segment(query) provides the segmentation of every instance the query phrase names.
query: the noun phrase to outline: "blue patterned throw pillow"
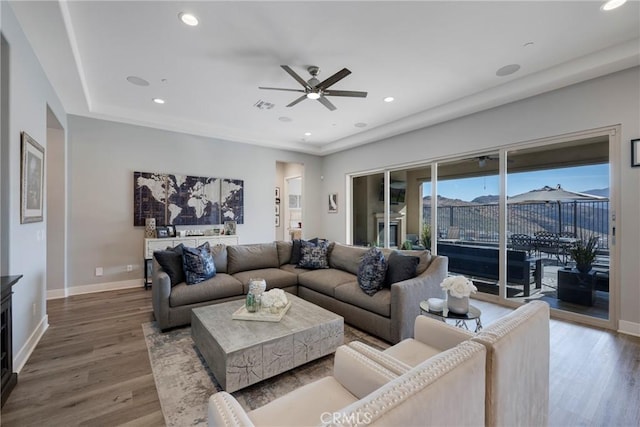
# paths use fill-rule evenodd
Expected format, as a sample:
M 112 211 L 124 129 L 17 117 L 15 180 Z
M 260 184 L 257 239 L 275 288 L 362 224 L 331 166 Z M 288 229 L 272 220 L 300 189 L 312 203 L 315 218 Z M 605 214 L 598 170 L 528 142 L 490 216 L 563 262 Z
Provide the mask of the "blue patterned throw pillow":
M 185 276 L 187 285 L 193 285 L 214 277 L 216 273 L 214 261 L 210 251 L 210 247 L 208 241 L 196 248 L 183 247 L 183 263 Z
M 312 269 L 324 269 L 329 268 L 327 257 L 328 249 L 328 244 L 324 241 L 319 241 L 317 245 L 310 242 L 301 241 L 301 258 L 298 266 L 303 268 Z
M 383 287 L 386 273 L 387 265 L 384 255 L 378 248 L 372 246 L 364 255 L 360 263 L 357 276 L 359 286 L 367 295 L 372 296 Z

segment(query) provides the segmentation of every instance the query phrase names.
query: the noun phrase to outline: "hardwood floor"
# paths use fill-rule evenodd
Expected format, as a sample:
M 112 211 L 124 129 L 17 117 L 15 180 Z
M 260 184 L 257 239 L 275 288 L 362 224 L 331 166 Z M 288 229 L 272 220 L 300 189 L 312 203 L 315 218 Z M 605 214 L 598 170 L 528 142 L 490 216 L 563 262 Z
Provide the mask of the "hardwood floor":
M 140 323 L 151 321 L 151 291 L 133 289 L 76 296 L 48 302 L 49 328 L 19 375 L 18 384 L 2 409 L 1 422 L 3 426 L 112 426 L 116 425 L 139 426 L 160 426 L 164 424 Z M 563 321 L 551 320 L 550 426 L 639 426 L 640 421 L 640 339 Z M 485 327 L 511 310 L 488 302 L 473 301 L 482 311 L 482 321 Z

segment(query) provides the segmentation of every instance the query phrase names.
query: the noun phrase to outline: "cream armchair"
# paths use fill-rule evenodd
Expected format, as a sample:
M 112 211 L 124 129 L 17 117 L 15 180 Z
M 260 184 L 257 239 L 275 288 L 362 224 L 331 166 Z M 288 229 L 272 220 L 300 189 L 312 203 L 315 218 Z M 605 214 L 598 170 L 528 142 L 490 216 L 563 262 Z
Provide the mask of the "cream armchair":
M 439 353 L 469 340 L 484 345 L 487 351 L 486 380 L 486 426 L 546 426 L 548 422 L 549 372 L 550 343 L 549 334 L 549 305 L 540 301 L 534 301 L 522 306 L 475 334 L 425 316 L 417 316 L 415 323 L 415 337 L 404 340 L 382 352 L 359 342 L 353 342 L 348 345 L 398 375 L 408 367 L 415 366 Z
M 339 347 L 335 355 L 333 375 L 306 385 L 255 410 L 246 413 L 232 395 L 225 392 L 216 393 L 210 397 L 208 418 L 209 426 L 284 426 L 345 425 L 406 426 L 451 425 L 482 425 L 484 421 L 485 374 L 486 350 L 482 345 L 468 341 L 411 368 L 404 364 L 394 362 L 392 357 L 385 355 L 376 357 L 404 373 L 399 375 L 353 348 L 346 346 Z M 460 409 L 463 401 L 465 410 Z

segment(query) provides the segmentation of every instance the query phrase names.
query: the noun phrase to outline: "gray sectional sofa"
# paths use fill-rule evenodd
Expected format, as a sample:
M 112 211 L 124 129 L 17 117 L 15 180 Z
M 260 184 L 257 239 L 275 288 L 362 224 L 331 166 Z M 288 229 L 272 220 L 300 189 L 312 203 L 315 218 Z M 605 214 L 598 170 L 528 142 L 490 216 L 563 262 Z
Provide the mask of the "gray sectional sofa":
M 434 297 L 445 298 L 439 285 L 447 274 L 447 257 L 432 256 L 429 251 L 398 251 L 404 254 L 419 258 L 415 277 L 391 284 L 370 296 L 360 288 L 357 277 L 359 265 L 368 248 L 331 243 L 327 257 L 329 268 L 310 270 L 291 265 L 293 246 L 291 242 L 279 242 L 228 246 L 217 245 L 211 249 L 217 273 L 214 277 L 195 285 L 188 285 L 183 282 L 172 285 L 170 278 L 154 257 L 152 296 L 154 315 L 159 327 L 163 330 L 173 327 L 190 324 L 192 308 L 243 298 L 247 294 L 249 279 L 262 278 L 266 280 L 267 289 L 280 288 L 344 317 L 345 322 L 392 343 L 396 343 L 413 335 L 414 321 L 419 312 L 419 301 Z M 382 249 L 386 259 L 391 256 L 392 250 Z

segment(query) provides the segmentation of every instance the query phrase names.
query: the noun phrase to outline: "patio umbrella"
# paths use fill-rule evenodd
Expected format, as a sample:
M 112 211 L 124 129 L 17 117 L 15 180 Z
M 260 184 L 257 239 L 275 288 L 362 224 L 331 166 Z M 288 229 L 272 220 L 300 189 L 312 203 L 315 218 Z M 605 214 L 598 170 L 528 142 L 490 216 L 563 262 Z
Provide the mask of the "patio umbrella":
M 512 204 L 522 204 L 546 202 L 556 202 L 558 206 L 559 222 L 559 232 L 562 232 L 561 202 L 566 201 L 578 201 L 582 200 L 586 201 L 590 200 L 594 201 L 599 200 L 607 200 L 607 198 L 583 193 L 569 191 L 564 189 L 558 184 L 555 188 L 547 186 L 516 195 L 508 198 L 507 203 Z

